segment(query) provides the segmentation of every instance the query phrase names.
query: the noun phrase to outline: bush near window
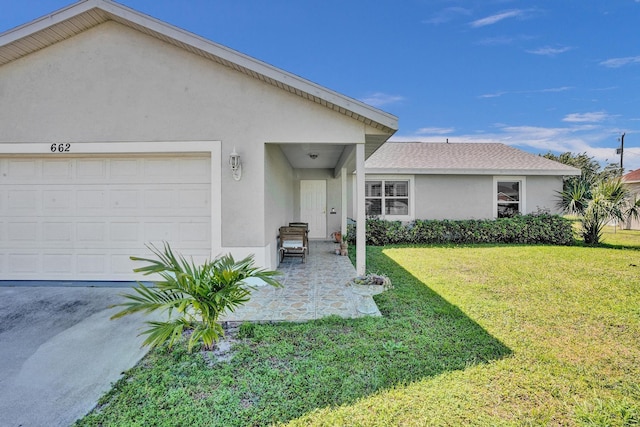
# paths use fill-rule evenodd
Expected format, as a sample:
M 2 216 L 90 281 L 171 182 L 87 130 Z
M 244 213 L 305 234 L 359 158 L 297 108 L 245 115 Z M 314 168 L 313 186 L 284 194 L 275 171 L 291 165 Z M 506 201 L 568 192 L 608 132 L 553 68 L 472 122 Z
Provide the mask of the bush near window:
M 381 246 L 395 244 L 473 244 L 486 243 L 574 245 L 574 238 L 571 222 L 560 216 L 543 213 L 539 214 L 520 215 L 508 218 L 502 218 L 490 220 L 418 220 L 406 223 L 398 221 L 388 221 L 376 218 L 366 219 L 366 245 Z M 356 234 L 355 224 L 349 225 L 347 236 L 350 242 L 354 245 Z

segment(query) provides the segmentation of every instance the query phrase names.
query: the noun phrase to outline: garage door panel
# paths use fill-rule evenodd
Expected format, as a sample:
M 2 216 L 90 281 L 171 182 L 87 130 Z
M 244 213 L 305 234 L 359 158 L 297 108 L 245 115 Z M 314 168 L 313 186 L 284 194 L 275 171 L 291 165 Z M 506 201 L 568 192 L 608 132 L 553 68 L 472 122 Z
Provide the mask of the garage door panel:
M 138 176 L 140 167 L 139 166 L 140 161 L 133 159 L 113 159 L 109 164 L 109 173 L 110 177 L 115 179 L 120 178 L 129 178 Z
M 78 273 L 85 277 L 100 275 L 104 275 L 107 270 L 107 253 L 85 253 L 76 255 L 77 269 Z
M 7 209 L 10 213 L 20 213 L 25 210 L 31 210 L 39 208 L 39 201 L 41 192 L 36 190 L 16 189 L 8 192 Z
M 62 245 L 68 247 L 72 246 L 75 240 L 74 229 L 74 224 L 72 221 L 60 222 L 52 222 L 46 221 L 42 223 L 42 240 L 45 245 L 54 244 L 58 246 Z
M 80 243 L 80 247 L 86 248 L 87 246 L 91 247 L 91 243 L 100 247 L 103 247 L 105 242 L 107 242 L 107 227 L 108 225 L 103 222 L 78 222 L 76 225 L 76 242 Z
M 165 189 L 151 189 L 144 191 L 144 209 L 151 209 L 155 210 L 160 209 L 166 210 L 171 208 L 176 198 L 178 192 L 173 190 Z
M 210 174 L 210 162 L 208 159 L 200 158 L 185 158 L 178 162 L 179 174 L 187 179 L 190 177 L 201 177 L 206 176 Z
M 23 252 L 15 252 L 7 254 L 7 265 L 9 274 L 19 273 L 18 274 L 28 273 L 35 274 L 39 272 L 41 268 L 41 255 L 33 251 L 27 251 Z
M 30 246 L 34 243 L 38 242 L 40 228 L 40 224 L 36 221 L 16 221 L 9 224 L 7 236 L 7 241 L 16 243 L 23 242 L 29 242 Z
M 62 180 L 70 182 L 73 177 L 73 162 L 70 160 L 50 160 L 46 162 L 42 162 L 42 177 L 47 180 L 49 179 Z
M 184 245 L 192 246 L 193 245 L 200 246 L 207 243 L 210 232 L 210 224 L 207 222 L 201 221 L 203 222 L 188 222 L 179 224 L 180 236 L 179 242 Z
M 105 159 L 100 160 L 86 159 L 77 159 L 75 165 L 76 163 L 76 178 L 84 180 L 89 179 L 104 181 L 107 177 L 107 169 L 108 161 Z
M 19 182 L 29 182 L 30 180 L 35 181 L 39 177 L 37 163 L 35 159 L 26 160 L 10 159 L 7 162 L 7 169 L 6 178 L 9 180 L 19 180 Z
M 162 222 L 148 222 L 144 224 L 143 231 L 144 241 L 149 242 L 176 241 L 179 235 L 178 223 L 164 221 Z
M 110 209 L 122 211 L 123 210 L 138 209 L 139 192 L 136 190 L 127 190 L 119 189 L 117 190 L 112 190 L 109 192 L 110 206 L 109 204 Z
M 19 280 L 130 280 L 142 278 L 131 270 L 139 265 L 130 260 L 130 256 L 151 256 L 145 244 L 152 243 L 161 248 L 164 241 L 169 241 L 175 251 L 202 261 L 209 257 L 211 245 L 211 211 L 210 158 L 203 156 L 161 157 L 157 156 L 128 158 L 116 156 L 111 158 L 25 159 L 0 159 L 0 279 Z
M 149 160 L 145 160 L 144 163 L 144 169 L 143 169 L 145 176 L 150 177 L 158 178 L 159 177 L 164 177 L 166 173 L 174 167 L 173 161 L 170 159 L 153 159 Z
M 179 206 L 184 208 L 188 208 L 191 210 L 196 209 L 196 213 L 199 208 L 199 212 L 204 212 L 209 210 L 210 208 L 208 189 L 189 189 L 187 188 L 180 192 L 179 193 Z
M 74 272 L 74 257 L 72 253 L 63 253 L 61 254 L 44 254 L 42 258 L 43 265 L 42 270 L 44 274 L 52 274 L 50 273 L 59 274 L 68 274 L 70 275 L 73 270 Z
M 46 190 L 42 192 L 42 205 L 44 210 L 54 210 L 60 212 L 65 211 L 72 215 L 75 204 L 75 199 L 72 192 L 61 190 Z
M 110 230 L 109 235 L 110 241 L 119 247 L 119 243 L 126 242 L 132 242 L 136 243 L 140 242 L 141 238 L 140 233 L 140 223 L 136 221 L 132 221 L 128 222 L 125 221 L 121 222 L 112 222 L 109 228 Z
M 78 214 L 93 212 L 98 212 L 107 208 L 107 191 L 105 187 L 101 186 L 96 188 L 85 188 L 76 190 L 76 206 L 78 210 Z

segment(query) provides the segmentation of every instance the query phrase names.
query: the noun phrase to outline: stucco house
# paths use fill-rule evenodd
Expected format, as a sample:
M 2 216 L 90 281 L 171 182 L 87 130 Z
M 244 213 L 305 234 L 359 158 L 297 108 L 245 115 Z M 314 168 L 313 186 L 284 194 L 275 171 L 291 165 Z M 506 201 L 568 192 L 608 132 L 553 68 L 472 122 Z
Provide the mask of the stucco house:
M 640 198 L 640 169 L 638 169 L 625 174 L 621 179 L 627 184 L 631 191 L 636 197 Z M 630 218 L 624 226 L 625 230 L 626 229 L 640 230 L 640 220 L 634 218 Z
M 258 265 L 268 268 L 277 267 L 277 229 L 293 220 L 310 223 L 310 238 L 328 238 L 332 231 L 346 229 L 348 207 L 365 205 L 364 161 L 398 129 L 397 117 L 109 0 L 84 0 L 0 35 L 0 272 L 0 280 L 135 280 L 129 255 L 143 255 L 145 243 L 169 241 L 175 249 L 196 260 L 228 252 L 239 258 L 254 253 Z M 362 273 L 365 267 L 364 245 L 357 246 L 357 270 Z M 357 178 L 355 192 L 346 184 L 355 171 Z M 359 224 L 364 224 L 365 208 L 354 214 Z M 357 240 L 364 242 L 364 227 L 359 227 Z
M 556 202 L 557 192 L 563 189 L 563 176 L 580 176 L 581 170 L 499 143 L 434 143 L 412 142 L 386 142 L 366 162 L 366 173 L 365 194 L 367 215 L 375 215 L 385 219 L 407 221 L 415 219 L 480 219 L 497 218 L 515 213 L 528 214 L 542 209 L 557 213 Z

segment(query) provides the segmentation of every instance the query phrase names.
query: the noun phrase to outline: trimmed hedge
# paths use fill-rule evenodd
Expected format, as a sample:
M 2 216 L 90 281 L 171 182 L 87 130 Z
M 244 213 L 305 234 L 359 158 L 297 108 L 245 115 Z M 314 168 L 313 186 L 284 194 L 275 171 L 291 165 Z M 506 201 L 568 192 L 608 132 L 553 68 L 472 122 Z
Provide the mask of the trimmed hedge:
M 380 246 L 395 244 L 477 244 L 481 243 L 490 244 L 500 243 L 509 244 L 533 244 L 574 245 L 574 236 L 570 221 L 558 215 L 551 215 L 546 214 L 534 214 L 489 220 L 418 220 L 407 223 L 377 219 L 367 219 L 366 224 L 367 245 Z M 348 228 L 348 241 L 354 245 L 356 232 L 355 225 L 351 224 Z

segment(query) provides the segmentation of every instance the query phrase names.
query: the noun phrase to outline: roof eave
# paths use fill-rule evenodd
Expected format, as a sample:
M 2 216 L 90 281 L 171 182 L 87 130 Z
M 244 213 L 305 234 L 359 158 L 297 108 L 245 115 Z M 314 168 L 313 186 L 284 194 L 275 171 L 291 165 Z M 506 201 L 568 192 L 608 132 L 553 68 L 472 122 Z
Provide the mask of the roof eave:
M 527 176 L 578 176 L 582 173 L 578 170 L 574 171 L 570 170 L 558 170 L 526 169 L 465 169 L 443 168 L 365 168 L 365 174 L 396 174 L 419 175 L 478 175 Z

